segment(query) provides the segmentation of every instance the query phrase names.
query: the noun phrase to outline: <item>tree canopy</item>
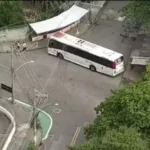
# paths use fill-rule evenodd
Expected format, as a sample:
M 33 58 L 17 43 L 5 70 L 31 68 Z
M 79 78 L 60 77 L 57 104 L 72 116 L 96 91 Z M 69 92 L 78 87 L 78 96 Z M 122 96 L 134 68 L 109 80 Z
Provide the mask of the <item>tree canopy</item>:
M 123 15 L 127 17 L 126 18 L 127 20 L 131 20 L 131 21 L 139 23 L 143 25 L 147 28 L 150 29 L 150 16 L 149 18 L 150 14 L 150 1 L 134 1 L 132 2 L 131 2 L 122 9 Z
M 21 1 L 1 1 L 0 4 L 0 27 L 9 26 L 7 25 L 14 24 L 20 24 L 24 22 L 24 16 L 22 10 L 22 6 L 21 8 L 22 4 Z
M 96 120 L 95 118 L 94 123 L 85 128 L 85 134 L 87 141 L 78 147 L 72 148 L 72 150 L 142 150 L 146 150 L 150 149 L 149 145 L 150 139 L 150 135 L 149 137 L 150 131 L 150 84 L 149 80 L 150 76 L 150 66 L 148 66 L 146 71 L 141 80 L 135 83 L 133 83 L 127 86 L 117 90 L 113 92 L 112 96 L 106 98 L 105 102 L 102 103 L 95 108 L 97 115 Z
M 93 137 L 88 140 L 80 146 L 76 147 L 73 147 L 69 149 L 71 150 L 148 150 L 149 148 L 148 143 L 146 137 L 145 139 L 143 138 L 141 133 L 140 133 L 134 128 L 121 127 L 118 129 L 114 129 L 106 131 L 106 133 L 101 137 Z

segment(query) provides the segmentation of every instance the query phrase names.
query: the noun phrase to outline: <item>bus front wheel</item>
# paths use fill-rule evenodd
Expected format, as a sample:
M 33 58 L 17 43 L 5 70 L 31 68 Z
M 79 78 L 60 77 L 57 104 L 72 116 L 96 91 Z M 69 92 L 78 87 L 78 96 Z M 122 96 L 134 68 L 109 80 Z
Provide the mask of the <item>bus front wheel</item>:
M 96 67 L 92 65 L 91 64 L 90 69 L 91 71 L 96 72 Z
M 57 56 L 58 57 L 61 59 L 64 59 L 63 55 L 60 53 L 58 53 Z

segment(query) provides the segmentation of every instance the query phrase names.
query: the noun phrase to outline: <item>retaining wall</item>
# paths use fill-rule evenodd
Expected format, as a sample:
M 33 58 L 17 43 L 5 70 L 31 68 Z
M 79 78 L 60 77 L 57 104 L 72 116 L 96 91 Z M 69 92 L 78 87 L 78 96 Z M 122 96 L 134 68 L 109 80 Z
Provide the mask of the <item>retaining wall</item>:
M 30 28 L 26 25 L 22 26 L 19 26 L 11 28 L 1 28 L 0 31 L 0 52 L 10 52 L 11 50 L 11 48 L 10 48 L 13 43 L 19 40 L 20 41 L 22 41 L 28 38 L 29 29 Z

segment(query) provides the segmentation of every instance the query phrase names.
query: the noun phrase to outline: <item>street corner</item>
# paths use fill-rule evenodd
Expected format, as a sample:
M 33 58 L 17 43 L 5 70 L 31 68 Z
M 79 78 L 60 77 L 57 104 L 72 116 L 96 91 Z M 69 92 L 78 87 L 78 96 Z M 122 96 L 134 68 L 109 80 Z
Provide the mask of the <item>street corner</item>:
M 52 127 L 53 121 L 51 116 L 46 112 L 42 110 L 37 108 L 37 111 L 39 111 L 38 118 L 39 121 L 42 129 L 42 135 L 43 133 L 42 138 L 43 141 L 47 139 L 49 134 Z M 33 106 L 30 105 L 17 100 L 15 100 L 15 102 L 20 104 L 23 105 L 23 106 L 26 111 L 29 111 L 33 110 Z

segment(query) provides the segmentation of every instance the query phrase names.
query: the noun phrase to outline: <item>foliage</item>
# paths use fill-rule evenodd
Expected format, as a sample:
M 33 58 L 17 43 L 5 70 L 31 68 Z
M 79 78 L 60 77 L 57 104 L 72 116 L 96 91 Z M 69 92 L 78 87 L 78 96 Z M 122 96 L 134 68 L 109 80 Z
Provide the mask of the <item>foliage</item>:
M 36 148 L 34 144 L 34 142 L 29 142 L 29 143 L 25 150 L 36 150 Z
M 22 5 L 21 1 L 1 1 L 0 6 L 0 27 L 2 27 L 13 24 L 22 24 L 24 21 L 24 16 L 22 12 Z
M 149 81 L 150 79 L 150 65 L 149 65 L 147 66 L 146 67 L 146 71 L 143 76 L 143 80 L 145 81 Z
M 146 149 L 144 150 L 150 149 L 147 145 L 150 141 L 150 135 L 149 137 L 150 131 L 150 84 L 149 80 L 150 76 L 150 66 L 148 66 L 142 80 L 138 82 L 129 85 L 120 89 L 113 91 L 113 95 L 108 98 L 102 103 L 95 108 L 97 115 L 96 120 L 95 118 L 94 123 L 85 128 L 85 134 L 87 141 L 79 147 L 72 148 L 71 150 L 139 150 Z
M 102 150 L 146 150 L 150 149 L 148 147 L 148 141 L 147 143 L 146 139 L 142 139 L 142 137 L 140 133 L 137 132 L 139 131 L 135 130 L 137 129 L 131 128 L 122 127 L 118 130 L 115 129 L 107 131 L 102 140 L 100 148 Z
M 147 150 L 149 149 L 147 140 L 142 138 L 142 136 L 136 129 L 132 128 L 120 127 L 117 131 L 117 129 L 108 130 L 102 138 L 94 137 L 88 140 L 88 141 L 84 143 L 80 146 L 76 147 L 71 147 L 68 149 L 73 150 Z
M 36 8 L 40 7 L 39 8 L 38 12 L 41 12 L 37 19 L 38 21 L 48 19 L 46 18 L 51 18 L 58 15 L 62 12 L 64 11 L 62 7 L 60 6 L 62 6 L 64 2 L 62 1 L 45 1 L 41 0 L 41 1 L 32 2 L 33 6 Z
M 149 29 L 150 27 L 150 16 L 149 18 L 150 14 L 150 1 L 134 1 L 132 2 L 131 2 L 122 9 L 123 15 L 126 16 L 126 19 L 135 22 L 142 24 L 148 27 Z
M 76 147 L 69 147 L 70 150 L 99 150 L 100 148 L 100 143 L 98 142 L 100 142 L 99 138 L 95 137 L 92 138 L 88 140 L 88 141 L 84 143 L 80 146 Z
M 147 133 L 150 128 L 150 88 L 148 80 L 143 82 L 138 82 L 128 86 L 128 87 L 123 88 L 116 91 L 115 94 L 108 98 L 107 98 L 105 102 L 95 108 L 96 112 L 98 113 L 100 112 L 95 120 L 93 125 L 92 125 L 88 128 L 88 132 L 86 132 L 87 137 L 89 137 L 93 136 L 93 132 L 95 134 L 103 135 L 109 129 L 113 128 L 117 128 L 120 126 L 135 127 Z

